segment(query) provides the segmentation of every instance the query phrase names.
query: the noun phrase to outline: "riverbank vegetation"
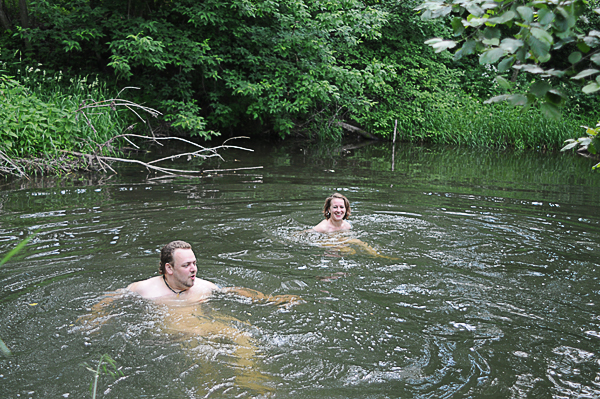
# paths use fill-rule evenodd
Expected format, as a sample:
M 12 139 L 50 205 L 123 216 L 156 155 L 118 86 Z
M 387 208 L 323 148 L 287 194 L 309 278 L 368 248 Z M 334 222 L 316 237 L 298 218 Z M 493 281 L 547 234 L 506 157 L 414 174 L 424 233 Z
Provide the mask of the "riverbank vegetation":
M 0 155 L 4 173 L 18 174 L 56 172 L 89 167 L 93 159 L 123 157 L 131 144 L 123 134 L 130 133 L 152 137 L 174 136 L 206 141 L 218 136 L 258 135 L 279 138 L 339 139 L 350 131 L 373 138 L 390 139 L 397 120 L 399 139 L 410 142 L 545 149 L 559 149 L 567 139 L 581 135 L 581 125 L 595 126 L 600 103 L 598 97 L 580 92 L 579 82 L 562 81 L 561 118 L 543 118 L 535 105 L 525 113 L 506 103 L 484 104 L 487 99 L 504 95 L 505 82 L 494 80 L 497 69 L 470 57 L 457 58 L 424 44 L 433 37 L 452 36 L 453 21 L 424 21 L 415 9 L 420 1 L 350 0 L 339 2 L 306 2 L 302 0 L 252 1 L 130 0 L 126 2 L 110 0 L 16 0 L 0 2 L 0 99 L 0 117 L 7 122 L 0 128 Z M 521 73 L 509 77 L 512 89 L 527 91 L 537 80 Z

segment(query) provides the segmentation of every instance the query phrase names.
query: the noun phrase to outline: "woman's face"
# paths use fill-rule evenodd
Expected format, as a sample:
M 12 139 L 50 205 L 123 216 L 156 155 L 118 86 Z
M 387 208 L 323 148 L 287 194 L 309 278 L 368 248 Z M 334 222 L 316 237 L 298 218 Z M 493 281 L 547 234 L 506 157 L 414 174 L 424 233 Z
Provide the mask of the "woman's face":
M 338 221 L 343 220 L 345 215 L 346 215 L 346 209 L 344 200 L 339 198 L 335 198 L 331 200 L 330 205 L 329 211 L 332 219 Z

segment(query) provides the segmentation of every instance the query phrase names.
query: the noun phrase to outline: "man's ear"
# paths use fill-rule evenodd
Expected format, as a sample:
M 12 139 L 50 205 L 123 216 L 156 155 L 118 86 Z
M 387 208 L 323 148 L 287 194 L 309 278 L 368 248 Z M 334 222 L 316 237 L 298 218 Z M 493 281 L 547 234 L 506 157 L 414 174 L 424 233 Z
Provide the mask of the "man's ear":
M 174 270 L 173 265 L 170 263 L 166 263 L 165 266 L 165 272 L 169 274 L 173 274 Z

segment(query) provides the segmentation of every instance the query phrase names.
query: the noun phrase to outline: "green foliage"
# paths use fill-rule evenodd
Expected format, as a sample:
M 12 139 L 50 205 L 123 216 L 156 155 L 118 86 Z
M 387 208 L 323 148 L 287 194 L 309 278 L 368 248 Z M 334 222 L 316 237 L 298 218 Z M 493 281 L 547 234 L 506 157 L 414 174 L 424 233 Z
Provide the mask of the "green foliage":
M 22 157 L 47 153 L 54 153 L 60 150 L 71 149 L 77 124 L 76 115 L 57 104 L 44 101 L 12 78 L 6 75 L 0 75 L 0 94 L 4 104 L 0 109 L 0 119 L 4 121 L 0 129 L 0 148 L 8 155 L 14 157 Z
M 52 87 L 51 81 L 58 83 L 62 78 L 61 74 L 47 80 L 37 79 L 44 77 L 39 69 L 30 68 L 25 71 L 28 75 L 20 78 L 33 86 L 33 88 L 26 87 L 12 76 L 0 73 L 0 96 L 3 100 L 3 105 L 0 109 L 0 117 L 4 122 L 0 128 L 0 149 L 9 156 L 15 158 L 50 156 L 58 157 L 66 151 L 75 151 L 90 153 L 98 151 L 100 145 L 124 129 L 125 120 L 118 115 L 119 110 L 101 112 L 97 109 L 87 109 L 86 105 L 95 101 L 92 96 L 98 95 L 106 98 L 103 87 L 98 87 L 98 80 L 89 83 L 87 78 L 70 81 L 69 91 L 65 94 L 59 86 Z M 39 76 L 35 77 L 36 70 Z
M 600 32 L 593 29 L 584 34 L 578 29 L 577 21 L 587 14 L 600 13 L 600 8 L 592 9 L 587 8 L 588 2 L 581 0 L 562 2 L 543 0 L 527 3 L 511 0 L 470 0 L 466 1 L 425 1 L 416 9 L 423 12 L 422 19 L 437 19 L 452 15 L 451 23 L 455 39 L 434 38 L 425 42 L 439 52 L 462 45 L 454 54 L 456 60 L 478 52 L 480 64 L 497 64 L 497 71 L 501 74 L 513 69 L 535 75 L 537 80 L 526 94 L 512 92 L 489 98 L 489 103 L 506 101 L 516 106 L 529 107 L 539 102 L 542 112 L 548 117 L 557 117 L 566 99 L 566 95 L 553 84 L 553 80 L 568 77 L 576 81 L 590 79 L 582 89 L 584 93 L 589 94 L 600 90 L 600 51 Z M 561 69 L 560 61 L 551 61 L 553 53 L 568 50 L 569 65 Z M 501 76 L 497 79 L 506 90 L 511 91 L 512 87 L 508 79 Z
M 286 0 L 278 2 L 237 0 L 223 1 L 211 0 L 200 2 L 189 0 L 163 1 L 134 1 L 130 2 L 77 0 L 72 2 L 38 0 L 33 3 L 35 26 L 18 30 L 18 38 L 30 42 L 32 59 L 43 59 L 45 64 L 54 63 L 56 70 L 65 65 L 83 66 L 85 71 L 95 72 L 99 68 L 112 70 L 119 84 L 152 87 L 153 96 L 144 96 L 138 100 L 160 109 L 162 103 L 170 107 L 165 119 L 176 127 L 209 139 L 216 129 L 233 129 L 250 121 L 269 126 L 281 137 L 291 134 L 299 124 L 318 115 L 327 124 L 335 127 L 335 119 L 350 113 L 366 113 L 373 103 L 365 93 L 365 87 L 373 81 L 381 81 L 379 64 L 368 70 L 340 62 L 348 51 L 366 41 L 379 39 L 388 14 L 383 9 L 365 5 L 361 0 L 349 0 L 341 2 L 310 2 L 302 0 Z
M 569 143 L 563 147 L 560 151 L 565 151 L 571 149 L 573 149 L 579 146 L 578 151 L 582 151 L 587 152 L 593 155 L 597 155 L 600 150 L 600 122 L 598 122 L 595 129 L 587 126 L 582 126 L 586 131 L 586 136 L 581 137 L 577 139 L 569 139 L 564 142 Z M 600 168 L 600 162 L 592 167 L 593 170 Z
M 115 361 L 107 354 L 103 354 L 100 358 L 97 365 L 95 369 L 91 367 L 86 363 L 82 364 L 85 368 L 94 374 L 94 378 L 90 384 L 90 392 L 92 396 L 92 399 L 96 399 L 99 377 L 103 374 L 107 374 L 116 379 L 117 378 L 124 375 L 122 371 L 118 369 Z

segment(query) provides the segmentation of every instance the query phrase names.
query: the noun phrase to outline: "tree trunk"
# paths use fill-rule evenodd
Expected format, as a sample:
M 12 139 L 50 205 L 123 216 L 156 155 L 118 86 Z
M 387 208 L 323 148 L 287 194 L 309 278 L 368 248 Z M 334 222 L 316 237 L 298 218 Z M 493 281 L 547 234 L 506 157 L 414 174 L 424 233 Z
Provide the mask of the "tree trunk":
M 23 28 L 29 28 L 29 18 L 27 4 L 27 0 L 19 0 L 19 10 L 20 14 L 21 24 Z
M 0 23 L 3 29 L 7 31 L 12 30 L 12 28 L 7 16 L 4 11 L 4 7 L 3 0 L 0 0 Z
M 29 28 L 29 17 L 27 4 L 27 0 L 19 0 L 19 9 L 22 28 L 27 29 Z M 25 39 L 25 46 L 27 50 L 31 50 L 32 47 L 30 41 L 27 39 Z
M 378 138 L 370 133 L 361 129 L 361 128 L 339 121 L 341 122 L 337 122 L 337 125 L 343 128 L 343 129 L 359 135 L 365 138 L 372 140 L 378 140 Z

